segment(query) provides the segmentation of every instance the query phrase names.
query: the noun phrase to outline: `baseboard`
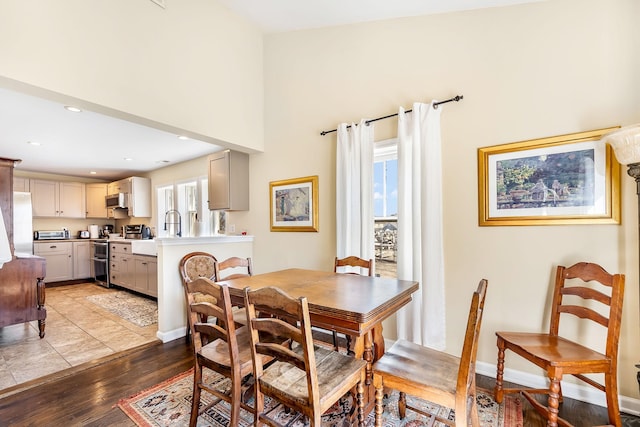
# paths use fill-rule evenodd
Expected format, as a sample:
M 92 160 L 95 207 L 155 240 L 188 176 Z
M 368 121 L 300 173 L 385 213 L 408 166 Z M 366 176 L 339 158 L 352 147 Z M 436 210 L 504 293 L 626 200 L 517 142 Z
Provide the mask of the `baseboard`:
M 186 327 L 182 327 L 165 332 L 158 331 L 156 335 L 158 339 L 159 339 L 164 343 L 178 339 L 186 336 Z
M 569 398 L 596 405 L 606 407 L 606 401 L 604 393 L 592 387 L 562 381 L 562 388 L 563 395 Z M 504 380 L 510 382 L 533 388 L 545 388 L 549 385 L 546 377 L 506 368 L 504 372 Z M 640 400 L 633 398 L 619 395 L 620 409 L 623 412 L 634 415 L 640 415 Z M 496 374 L 496 365 L 482 362 L 476 362 L 476 373 L 490 377 L 495 378 Z

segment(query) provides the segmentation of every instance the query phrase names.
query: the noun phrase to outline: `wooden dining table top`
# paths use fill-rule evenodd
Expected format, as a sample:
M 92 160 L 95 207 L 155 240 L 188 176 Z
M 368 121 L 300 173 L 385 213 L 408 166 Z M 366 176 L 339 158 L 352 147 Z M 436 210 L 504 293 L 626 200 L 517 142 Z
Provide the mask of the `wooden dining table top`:
M 383 320 L 411 300 L 411 294 L 419 288 L 419 282 L 323 271 L 292 268 L 252 276 L 219 281 L 229 286 L 230 293 L 236 300 L 243 295 L 244 288 L 257 289 L 270 286 L 278 287 L 293 297 L 307 297 L 312 322 L 318 326 L 332 326 L 339 331 L 343 328 L 352 333 L 356 324 L 360 335 L 363 331 L 363 326 L 371 326 Z

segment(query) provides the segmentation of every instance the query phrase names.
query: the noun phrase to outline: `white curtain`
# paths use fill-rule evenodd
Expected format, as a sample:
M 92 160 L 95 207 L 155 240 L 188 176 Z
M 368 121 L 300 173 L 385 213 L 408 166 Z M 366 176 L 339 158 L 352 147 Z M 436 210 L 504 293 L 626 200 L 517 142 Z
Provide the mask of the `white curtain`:
M 432 104 L 414 103 L 411 113 L 406 114 L 403 108 L 399 109 L 398 120 L 398 253 L 397 275 L 399 279 L 414 280 L 420 283 L 419 291 L 413 294 L 412 302 L 399 311 L 397 317 L 398 337 L 439 350 L 444 350 L 446 345 L 444 271 L 442 216 L 442 176 L 440 118 L 441 108 L 435 109 Z
M 340 124 L 337 128 L 336 187 L 336 220 L 337 240 L 336 256 L 340 258 L 348 256 L 357 256 L 364 259 L 374 259 L 373 202 L 373 125 L 366 125 L 364 119 L 358 125 L 351 123 L 349 130 L 346 123 Z

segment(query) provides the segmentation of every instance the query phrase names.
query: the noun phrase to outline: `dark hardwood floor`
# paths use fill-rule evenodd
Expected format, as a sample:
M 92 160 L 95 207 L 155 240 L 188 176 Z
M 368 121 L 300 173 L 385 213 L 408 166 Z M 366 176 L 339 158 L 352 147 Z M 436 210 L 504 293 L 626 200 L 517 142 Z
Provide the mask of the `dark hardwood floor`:
M 127 397 L 187 370 L 192 366 L 192 351 L 185 339 L 179 339 L 165 344 L 159 343 L 150 344 L 36 380 L 0 392 L 0 426 L 136 426 L 116 405 L 119 399 Z M 566 398 L 560 409 L 560 414 L 577 427 L 582 427 L 606 424 L 606 409 Z M 525 400 L 524 426 L 529 427 L 545 426 L 544 422 Z M 477 386 L 492 390 L 494 382 L 492 378 L 479 376 Z M 625 426 L 640 426 L 640 419 L 634 417 L 625 420 Z

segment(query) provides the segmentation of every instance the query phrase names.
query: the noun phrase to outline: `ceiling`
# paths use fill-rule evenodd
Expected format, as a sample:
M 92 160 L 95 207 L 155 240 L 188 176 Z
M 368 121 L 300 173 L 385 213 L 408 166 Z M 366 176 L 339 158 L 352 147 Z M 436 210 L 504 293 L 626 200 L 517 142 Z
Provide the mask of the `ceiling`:
M 15 169 L 98 179 L 114 180 L 203 156 L 222 149 L 208 142 L 177 139 L 179 135 L 90 111 L 76 113 L 65 110 L 64 104 L 0 87 L 0 156 L 22 160 Z M 394 18 L 509 5 L 542 0 L 310 0 L 217 0 L 261 28 L 265 33 L 280 32 Z M 165 7 L 172 7 L 170 2 Z

